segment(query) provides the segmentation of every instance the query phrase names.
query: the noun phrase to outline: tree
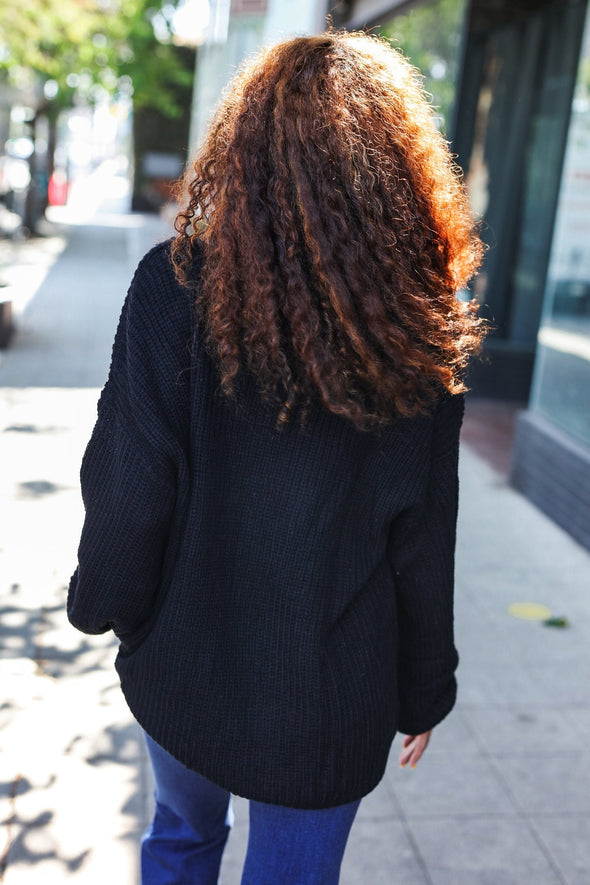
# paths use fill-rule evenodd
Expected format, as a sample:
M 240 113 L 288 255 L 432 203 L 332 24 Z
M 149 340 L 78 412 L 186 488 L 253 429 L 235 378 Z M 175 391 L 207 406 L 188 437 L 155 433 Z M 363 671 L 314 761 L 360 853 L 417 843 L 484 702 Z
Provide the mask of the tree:
M 17 81 L 33 77 L 45 84 L 49 80 L 55 85 L 50 92 L 50 100 L 58 107 L 70 106 L 75 95 L 92 100 L 93 90 L 102 89 L 112 92 L 116 91 L 121 77 L 130 77 L 133 83 L 134 100 L 138 106 L 158 107 L 163 113 L 173 114 L 178 112 L 170 86 L 187 83 L 191 77 L 173 39 L 173 17 L 182 0 L 135 0 L 29 0 L 25 3 L 0 0 L 0 71 L 4 71 L 10 80 Z
M 466 12 L 467 0 L 436 0 L 397 16 L 380 29 L 381 33 L 400 49 L 421 72 L 426 90 L 432 97 L 432 105 L 436 112 L 442 129 L 448 132 L 455 95 L 463 21 Z
M 173 17 L 182 0 L 80 0 L 29 0 L 25 3 L 12 0 L 0 0 L 0 78 L 16 86 L 35 87 L 38 95 L 37 115 L 45 115 L 50 122 L 49 175 L 52 171 L 56 124 L 60 111 L 77 101 L 91 104 L 106 93 L 115 94 L 120 90 L 133 91 L 134 109 L 146 108 L 157 109 L 164 117 L 178 117 L 184 109 L 177 97 L 178 88 L 189 88 L 193 78 L 194 55 L 173 42 Z M 33 176 L 35 156 L 31 158 Z M 33 136 L 36 119 L 31 124 Z

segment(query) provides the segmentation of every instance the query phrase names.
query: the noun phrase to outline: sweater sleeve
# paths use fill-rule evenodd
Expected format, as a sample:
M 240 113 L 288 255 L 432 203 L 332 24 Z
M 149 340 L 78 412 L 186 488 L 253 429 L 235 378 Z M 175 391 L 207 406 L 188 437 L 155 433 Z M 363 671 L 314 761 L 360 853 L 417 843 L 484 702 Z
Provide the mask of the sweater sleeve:
M 389 552 L 396 583 L 399 652 L 398 667 L 399 730 L 406 734 L 420 734 L 432 728 L 448 714 L 454 705 L 456 696 L 456 682 L 454 673 L 458 663 L 458 655 L 454 644 L 453 613 L 454 562 L 458 497 L 458 462 L 459 436 L 464 408 L 464 397 L 444 395 L 434 416 L 430 473 L 426 493 L 421 502 L 395 520 L 390 533 Z
M 71 623 L 83 632 L 94 634 L 112 629 L 122 639 L 136 632 L 151 616 L 159 587 L 184 459 L 182 397 L 183 359 L 187 351 L 186 341 L 190 338 L 190 313 L 173 284 L 162 247 L 157 247 L 141 261 L 125 300 L 115 338 L 109 375 L 99 401 L 97 421 L 82 461 L 81 484 L 85 516 L 78 552 L 78 566 L 70 582 L 67 610 Z

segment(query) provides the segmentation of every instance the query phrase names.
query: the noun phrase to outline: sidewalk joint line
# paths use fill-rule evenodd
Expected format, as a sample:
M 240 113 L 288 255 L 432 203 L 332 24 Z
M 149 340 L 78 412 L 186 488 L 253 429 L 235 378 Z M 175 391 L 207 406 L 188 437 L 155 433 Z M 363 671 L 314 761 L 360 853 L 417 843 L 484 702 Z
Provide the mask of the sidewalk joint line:
M 503 771 L 497 760 L 489 751 L 485 745 L 480 739 L 478 734 L 467 717 L 463 717 L 465 725 L 479 749 L 482 756 L 489 764 L 514 807 L 517 815 L 524 823 L 534 841 L 561 885 L 570 885 L 565 877 L 552 853 L 544 841 L 521 804 L 505 776 Z
M 434 882 L 429 872 L 428 867 L 413 832 L 409 821 L 398 799 L 392 784 L 387 779 L 386 787 L 392 798 L 397 811 L 397 814 L 410 844 L 417 862 L 424 875 L 427 885 L 434 885 Z

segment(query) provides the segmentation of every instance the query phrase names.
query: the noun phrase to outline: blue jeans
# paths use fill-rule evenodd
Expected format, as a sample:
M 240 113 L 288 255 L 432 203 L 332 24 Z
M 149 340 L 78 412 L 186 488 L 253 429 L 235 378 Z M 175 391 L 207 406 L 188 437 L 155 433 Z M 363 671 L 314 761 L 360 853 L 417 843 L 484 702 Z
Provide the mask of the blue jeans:
M 230 794 L 179 763 L 149 737 L 145 737 L 155 779 L 156 810 L 153 822 L 143 836 L 141 850 L 142 885 L 217 885 L 223 851 L 233 822 Z M 247 853 L 241 881 L 242 885 L 337 885 L 346 842 L 360 801 L 324 810 L 302 810 L 249 801 L 250 826 Z

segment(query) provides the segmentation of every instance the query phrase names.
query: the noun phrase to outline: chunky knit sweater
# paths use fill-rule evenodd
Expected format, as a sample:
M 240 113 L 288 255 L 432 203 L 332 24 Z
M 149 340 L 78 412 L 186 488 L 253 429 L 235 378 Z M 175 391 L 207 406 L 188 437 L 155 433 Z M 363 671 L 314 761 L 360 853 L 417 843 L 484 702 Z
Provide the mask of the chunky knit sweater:
M 175 283 L 167 244 L 158 245 L 140 262 L 124 304 L 114 344 L 110 374 L 99 401 L 97 422 L 83 460 L 81 478 L 86 513 L 76 570 L 69 591 L 68 616 L 86 634 L 113 630 L 121 642 L 116 664 L 127 703 L 143 728 L 174 757 L 224 788 L 251 799 L 301 808 L 324 808 L 354 800 L 370 792 L 381 779 L 396 730 L 415 735 L 432 728 L 452 709 L 456 694 L 452 604 L 459 431 L 463 412 L 463 397 L 442 396 L 433 416 L 398 420 L 379 434 L 358 431 L 347 421 L 318 408 L 303 429 L 297 424 L 277 432 L 273 413 L 261 402 L 252 379 L 243 380 L 237 405 L 219 395 L 216 368 L 202 344 L 189 292 Z

